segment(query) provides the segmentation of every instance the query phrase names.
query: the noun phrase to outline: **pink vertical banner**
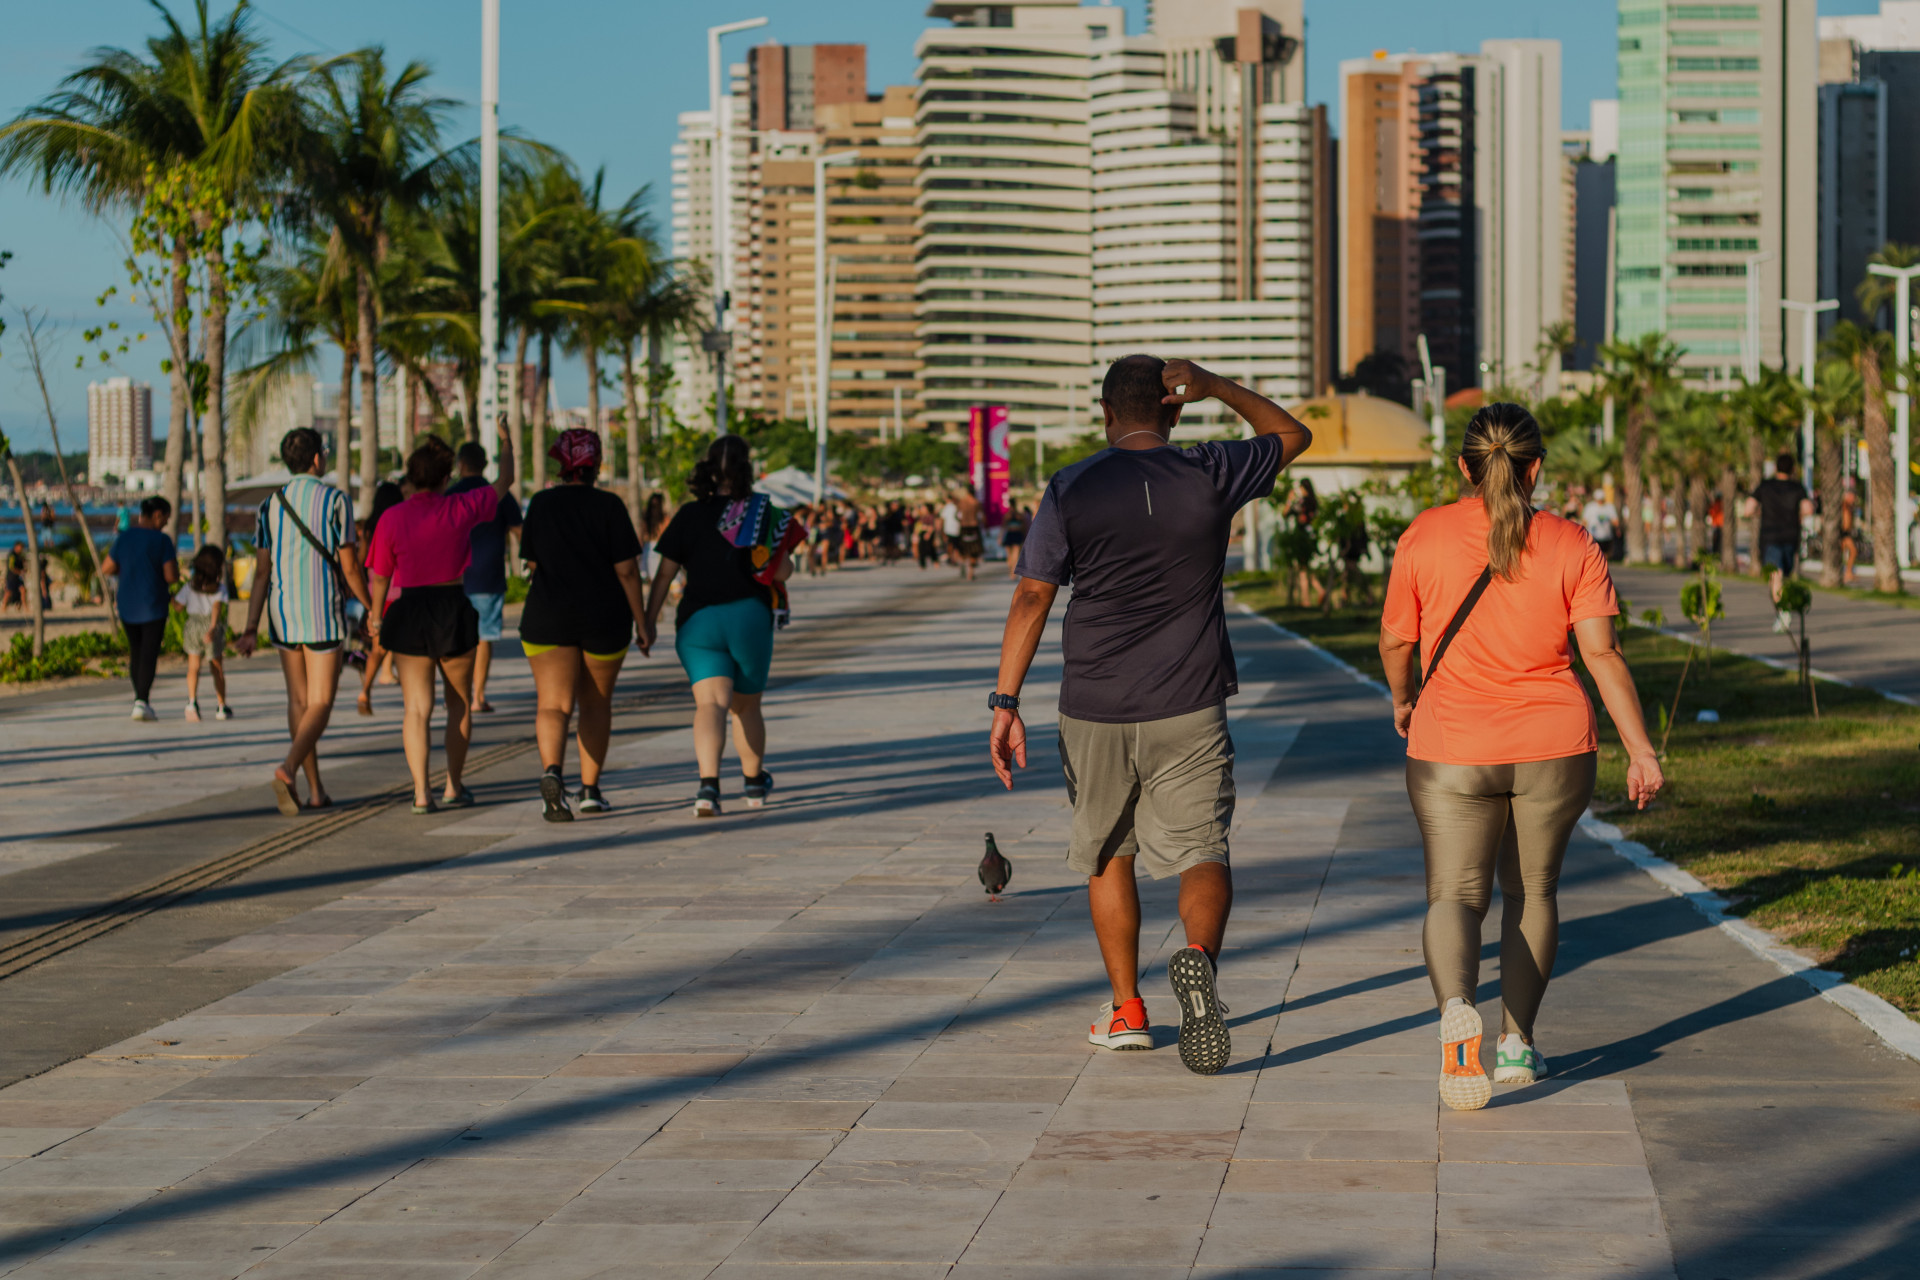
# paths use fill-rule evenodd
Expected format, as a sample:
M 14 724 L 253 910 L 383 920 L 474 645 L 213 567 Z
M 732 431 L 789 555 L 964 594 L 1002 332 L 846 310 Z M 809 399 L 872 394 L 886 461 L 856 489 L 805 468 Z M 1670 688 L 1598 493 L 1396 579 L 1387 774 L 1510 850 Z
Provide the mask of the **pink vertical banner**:
M 976 496 L 981 501 L 986 528 L 998 528 L 1004 523 L 1011 476 L 1010 437 L 1007 408 L 1002 405 L 975 405 L 970 410 L 968 440 L 970 480 Z

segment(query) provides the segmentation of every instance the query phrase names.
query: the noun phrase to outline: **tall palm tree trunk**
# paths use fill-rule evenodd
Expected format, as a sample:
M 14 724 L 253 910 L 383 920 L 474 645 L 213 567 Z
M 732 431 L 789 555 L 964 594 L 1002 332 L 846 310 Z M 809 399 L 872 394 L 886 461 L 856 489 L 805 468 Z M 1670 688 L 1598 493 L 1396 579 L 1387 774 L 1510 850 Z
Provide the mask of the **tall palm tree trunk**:
M 608 434 L 601 419 L 601 406 L 599 374 L 599 355 L 596 343 L 590 337 L 583 345 L 583 360 L 587 376 L 587 390 L 588 428 L 600 438 L 603 458 L 610 478 L 613 473 L 613 461 Z
M 1647 522 L 1648 556 L 1649 562 L 1665 564 L 1667 558 L 1665 534 L 1666 497 L 1664 476 L 1657 467 L 1650 470 L 1647 479 L 1648 505 L 1652 512 Z
M 4 449 L 6 464 L 20 503 L 27 547 L 26 589 L 31 621 L 31 654 L 35 659 L 43 655 L 45 642 L 45 620 L 42 594 L 40 589 L 43 555 L 32 514 L 28 506 L 27 493 L 18 463 L 11 449 Z
M 217 235 L 211 238 L 207 252 L 208 272 L 208 307 L 203 332 L 207 370 L 207 408 L 201 423 L 200 477 L 207 542 L 226 549 L 226 450 L 224 406 L 227 323 L 230 304 L 221 245 Z M 196 532 L 196 545 L 202 545 Z
M 1643 563 L 1649 560 L 1647 530 L 1641 513 L 1645 494 L 1643 469 L 1647 416 L 1644 408 L 1635 403 L 1628 410 L 1621 460 L 1623 509 L 1622 514 L 1627 544 L 1626 558 L 1629 563 Z
M 1822 566 L 1818 580 L 1823 587 L 1838 588 L 1842 582 L 1842 560 L 1840 518 L 1844 497 L 1843 454 L 1840 423 L 1836 421 L 1816 427 L 1817 485 L 1822 511 L 1828 514 L 1821 521 L 1820 541 Z
M 360 434 L 361 442 L 359 508 L 364 511 L 370 509 L 380 473 L 379 462 L 380 430 L 376 344 L 377 322 L 375 310 L 374 284 L 370 270 L 364 264 L 356 266 L 357 335 L 362 425 Z
M 528 459 L 530 452 L 525 434 L 525 389 L 523 384 L 529 333 L 523 326 L 517 333 L 512 376 L 509 381 L 511 393 L 507 408 L 510 434 L 514 444 L 516 473 L 513 480 L 512 492 L 516 498 L 521 497 Z
M 190 318 L 188 295 L 191 265 L 187 243 L 184 238 L 177 238 L 173 246 L 170 297 L 171 308 L 167 332 L 170 349 L 169 388 L 169 427 L 162 467 L 161 496 L 170 504 L 169 534 L 178 539 L 183 481 L 192 397 L 189 369 L 191 359 Z
M 550 404 L 552 339 L 550 334 L 542 333 L 540 340 L 540 354 L 535 411 L 535 427 L 533 483 L 536 489 L 544 488 L 547 480 L 547 462 L 546 451 L 549 445 L 547 437 L 551 422 Z
M 665 380 L 664 367 L 664 327 L 657 319 L 649 327 L 648 350 L 648 438 L 657 442 L 661 432 L 662 407 L 660 403 L 660 392 Z
M 1878 354 L 1869 350 L 1860 361 L 1864 404 L 1862 433 L 1869 451 L 1870 528 L 1873 546 L 1876 592 L 1898 593 L 1903 589 L 1898 566 L 1898 540 L 1895 486 L 1896 474 Z
M 641 432 L 637 389 L 634 371 L 636 357 L 633 339 L 626 336 L 621 342 L 620 351 L 627 451 L 628 510 L 636 528 L 640 529 L 642 506 Z
M 355 347 L 341 343 L 341 367 L 335 440 L 337 484 L 342 493 L 351 493 L 352 422 L 355 378 L 359 355 Z
M 1723 525 L 1720 561 L 1722 571 L 1731 574 L 1737 571 L 1738 564 L 1736 547 L 1739 529 L 1739 512 L 1742 504 L 1737 471 L 1729 461 L 1722 469 L 1719 486 L 1719 495 L 1723 512 Z

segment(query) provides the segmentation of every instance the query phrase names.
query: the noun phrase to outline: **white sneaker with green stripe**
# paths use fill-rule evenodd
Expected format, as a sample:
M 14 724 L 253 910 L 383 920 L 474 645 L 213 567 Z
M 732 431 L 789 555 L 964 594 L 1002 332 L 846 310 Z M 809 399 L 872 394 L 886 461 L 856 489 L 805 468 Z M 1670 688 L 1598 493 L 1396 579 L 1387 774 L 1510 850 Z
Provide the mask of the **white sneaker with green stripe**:
M 1494 1083 L 1531 1084 L 1548 1075 L 1547 1063 L 1535 1046 L 1528 1043 L 1517 1033 L 1502 1034 L 1497 1042 Z

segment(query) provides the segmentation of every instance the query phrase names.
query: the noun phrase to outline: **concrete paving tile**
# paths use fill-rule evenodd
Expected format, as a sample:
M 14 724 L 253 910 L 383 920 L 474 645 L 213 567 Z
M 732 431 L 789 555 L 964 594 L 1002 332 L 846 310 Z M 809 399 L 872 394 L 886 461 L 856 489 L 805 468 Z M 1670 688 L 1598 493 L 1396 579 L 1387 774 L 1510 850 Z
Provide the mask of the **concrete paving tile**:
M 711 1273 L 709 1280 L 941 1280 L 952 1273 L 946 1264 L 830 1263 L 795 1263 L 787 1264 L 729 1260 Z
M 675 1190 L 697 1188 L 719 1191 L 788 1191 L 801 1182 L 819 1163 L 811 1160 L 745 1159 L 621 1160 L 592 1185 L 594 1195 L 616 1187 Z
M 929 1130 L 856 1128 L 833 1148 L 829 1159 L 854 1161 L 887 1160 L 928 1160 L 961 1163 L 984 1163 L 1018 1162 L 1027 1158 L 1035 1151 L 1036 1134 L 1016 1131 L 990 1130 Z
M 723 1100 L 750 1099 L 773 1101 L 875 1101 L 887 1092 L 892 1082 L 890 1077 L 826 1075 L 808 1075 L 795 1072 L 766 1073 L 749 1071 L 709 1085 L 702 1091 L 702 1098 Z
M 709 1132 L 718 1130 L 849 1129 L 870 1109 L 865 1101 L 806 1101 L 800 1102 L 751 1100 L 695 1101 L 689 1103 L 675 1115 L 667 1128 Z
M 160 1156 L 121 1157 L 106 1155 L 63 1157 L 51 1153 L 0 1168 L 0 1189 L 11 1188 L 67 1189 L 131 1187 L 157 1188 L 178 1183 L 211 1162 L 198 1157 Z
M 1635 1165 L 1525 1164 L 1466 1164 L 1443 1161 L 1438 1167 L 1438 1191 L 1454 1195 L 1536 1195 L 1655 1196 L 1653 1180 L 1644 1163 Z
M 267 1127 L 241 1128 L 209 1128 L 196 1129 L 96 1128 L 62 1143 L 53 1154 L 62 1159 L 94 1157 L 120 1159 L 171 1158 L 196 1160 L 204 1165 L 244 1148 L 275 1130 Z
M 1470 1230 L 1485 1229 L 1591 1231 L 1633 1236 L 1663 1235 L 1665 1229 L 1657 1200 L 1651 1195 L 1615 1195 L 1508 1192 L 1497 1194 L 1460 1195 L 1442 1192 L 1436 1222 L 1440 1229 Z
M 1057 1108 L 1047 1103 L 1027 1102 L 875 1102 L 860 1115 L 860 1128 L 958 1128 L 975 1132 L 1040 1132 L 1052 1119 Z
M 552 1074 L 562 1077 L 630 1077 L 719 1079 L 745 1060 L 744 1054 L 655 1054 L 594 1052 L 580 1056 Z
M 1435 1131 L 1435 1118 L 1439 1105 L 1437 1095 L 1425 1102 L 1371 1105 L 1331 1103 L 1255 1103 L 1247 1109 L 1246 1128 L 1250 1131 L 1301 1129 L 1324 1130 L 1370 1130 L 1431 1133 Z
M 688 1160 L 767 1159 L 778 1160 L 816 1160 L 826 1157 L 846 1135 L 836 1130 L 812 1131 L 690 1130 L 664 1130 L 649 1138 L 632 1153 L 630 1159 L 675 1161 Z
M 1439 1126 L 1443 1132 L 1533 1132 L 1563 1134 L 1592 1133 L 1629 1133 L 1637 1131 L 1631 1108 L 1627 1106 L 1577 1105 L 1550 1103 L 1534 1103 L 1526 1105 L 1510 1105 L 1469 1112 L 1440 1111 Z
M 574 1125 L 526 1124 L 486 1121 L 461 1134 L 434 1152 L 438 1159 L 574 1159 L 612 1162 L 627 1158 L 650 1134 L 650 1130 L 595 1128 Z
M 1444 1226 L 1435 1234 L 1435 1273 L 1455 1276 L 1516 1274 L 1523 1263 L 1532 1262 L 1534 1275 L 1541 1275 L 1541 1260 L 1552 1259 L 1555 1271 L 1609 1273 L 1639 1278 L 1672 1275 L 1674 1258 L 1664 1231 L 1645 1234 L 1620 1234 L 1601 1231 L 1527 1230 L 1512 1226 L 1461 1230 Z
M 1224 1191 L 1231 1193 L 1325 1194 L 1330 1193 L 1419 1193 L 1431 1198 L 1436 1192 L 1436 1166 L 1415 1161 L 1267 1160 L 1235 1159 L 1225 1175 Z
M 1257 1160 L 1367 1160 L 1436 1162 L 1438 1158 L 1438 1134 L 1387 1130 L 1332 1130 L 1278 1129 L 1259 1131 L 1250 1129 L 1242 1133 L 1234 1153 L 1236 1159 Z
M 37 1128 L 10 1128 L 0 1128 L 0 1158 L 16 1159 L 36 1156 L 89 1131 L 87 1127 Z
M 160 1191 L 127 1210 L 117 1222 L 159 1221 L 258 1224 L 315 1224 L 330 1217 L 363 1193 L 359 1188 L 339 1187 L 287 1188 L 245 1188 L 245 1195 L 228 1197 L 207 1194 L 206 1186 L 193 1178 L 180 1185 Z
M 695 1185 L 676 1187 L 602 1182 L 545 1216 L 552 1223 L 663 1224 L 759 1223 L 784 1197 L 788 1189 L 734 1190 Z
M 1138 1130 L 1217 1132 L 1238 1128 L 1247 1112 L 1247 1105 L 1241 1101 L 1204 1102 L 1173 1100 L 1154 1102 L 1077 1102 L 1071 1098 L 1061 1105 L 1048 1128 L 1056 1132 L 1105 1132 L 1120 1124 Z
M 1196 1266 L 1188 1274 L 1188 1280 L 1431 1280 L 1436 1273 L 1425 1267 L 1415 1269 L 1349 1268 L 1343 1265 L 1325 1266 L 1227 1267 Z
M 102 1221 L 129 1210 L 151 1198 L 154 1193 L 144 1188 L 98 1189 L 47 1189 L 35 1187 L 0 1187 L 0 1224 L 15 1226 L 66 1225 Z
M 43 1101 L 9 1100 L 8 1093 L 0 1093 L 0 1128 L 40 1129 L 45 1128 L 68 1129 L 84 1129 L 97 1126 L 130 1109 L 118 1101 Z
M 1035 1159 L 1021 1165 L 1011 1184 L 1017 1192 L 1029 1188 L 1152 1193 L 1218 1193 L 1228 1167 L 1225 1161 L 1193 1160 L 1105 1159 Z
M 519 1269 L 519 1273 L 544 1280 L 623 1274 L 618 1268 L 651 1268 L 699 1265 L 710 1269 L 730 1255 L 753 1228 L 751 1223 L 737 1222 L 623 1224 L 572 1222 L 543 1224 L 523 1236 L 496 1260 Z M 634 1270 L 635 1277 L 648 1277 L 647 1270 Z
M 319 1101 L 199 1100 L 163 1098 L 126 1110 L 100 1124 L 100 1131 L 107 1132 L 123 1129 L 264 1129 L 294 1122 L 320 1105 Z
M 998 1190 L 1007 1187 L 1019 1166 L 1017 1162 L 963 1162 L 916 1160 L 858 1160 L 833 1159 L 820 1163 L 801 1185 L 808 1189 L 842 1188 L 959 1190 Z
M 875 1190 L 842 1188 L 811 1190 L 802 1188 L 793 1192 L 755 1229 L 729 1259 L 744 1262 L 824 1262 L 951 1263 L 956 1261 L 999 1196 L 997 1191 L 963 1190 Z
M 345 1222 L 336 1218 L 308 1230 L 284 1249 L 277 1260 L 384 1266 L 390 1263 L 425 1262 L 459 1262 L 476 1266 L 497 1256 L 525 1233 L 523 1229 L 486 1227 L 472 1222 L 415 1225 L 380 1222 Z
M 165 1099 L 216 1099 L 278 1101 L 327 1101 L 361 1084 L 367 1077 L 363 1075 L 322 1076 L 274 1075 L 258 1076 L 221 1071 L 184 1083 L 162 1095 Z
M 117 1263 L 125 1271 L 139 1272 L 149 1263 L 193 1263 L 207 1266 L 208 1270 L 241 1269 L 259 1260 L 264 1253 L 278 1250 L 311 1229 L 310 1223 L 231 1223 L 196 1220 L 155 1220 L 104 1224 L 63 1248 L 57 1256 L 61 1262 L 79 1265 L 86 1262 Z
M 1495 1131 L 1472 1133 L 1449 1129 L 1440 1133 L 1440 1148 L 1443 1160 L 1467 1162 L 1513 1162 L 1532 1165 L 1557 1163 L 1607 1165 L 1646 1166 L 1646 1154 L 1638 1132 L 1554 1133 Z
M 127 1274 L 127 1265 L 123 1260 L 68 1254 L 64 1249 L 34 1261 L 8 1274 L 15 1280 L 114 1280 Z M 146 1260 L 139 1265 L 143 1280 L 224 1280 L 238 1275 L 247 1264 L 241 1261 L 214 1263 L 206 1261 L 160 1261 Z M 267 1254 L 256 1254 L 255 1257 L 266 1258 Z
M 1078 1160 L 1224 1161 L 1231 1156 L 1241 1136 L 1237 1128 L 1209 1130 L 1099 1130 L 1095 1129 L 1071 1130 L 1050 1129 L 1037 1140 L 1033 1155 L 1034 1160 L 1068 1159 Z
M 1271 1270 L 1291 1276 L 1298 1271 L 1322 1271 L 1367 1274 L 1377 1271 L 1416 1270 L 1431 1267 L 1434 1251 L 1432 1223 L 1399 1229 L 1350 1229 L 1322 1220 L 1281 1220 L 1266 1217 L 1210 1227 L 1194 1261 L 1196 1269 L 1232 1268 L 1256 1274 Z
M 1113 1246 L 1115 1222 L 1125 1222 L 1126 1257 L 1135 1264 L 1174 1266 L 1190 1264 L 1205 1233 L 1215 1197 L 1207 1193 L 1171 1193 L 1031 1187 L 1000 1199 L 963 1256 L 967 1261 L 1061 1265 L 1081 1264 Z

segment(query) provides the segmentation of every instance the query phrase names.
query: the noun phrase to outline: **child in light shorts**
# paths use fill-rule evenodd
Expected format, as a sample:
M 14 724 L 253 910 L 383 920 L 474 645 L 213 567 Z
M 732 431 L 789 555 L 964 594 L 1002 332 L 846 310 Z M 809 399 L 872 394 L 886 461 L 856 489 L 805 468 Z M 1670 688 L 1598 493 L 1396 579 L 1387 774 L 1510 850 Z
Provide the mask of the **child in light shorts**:
M 201 721 L 197 697 L 202 662 L 210 666 L 218 704 L 214 719 L 229 720 L 233 715 L 226 702 L 224 663 L 226 634 L 225 615 L 230 596 L 225 581 L 225 555 L 218 545 L 201 546 L 192 562 L 188 580 L 180 586 L 172 606 L 182 614 L 182 647 L 187 659 L 187 700 L 185 715 L 188 721 Z

